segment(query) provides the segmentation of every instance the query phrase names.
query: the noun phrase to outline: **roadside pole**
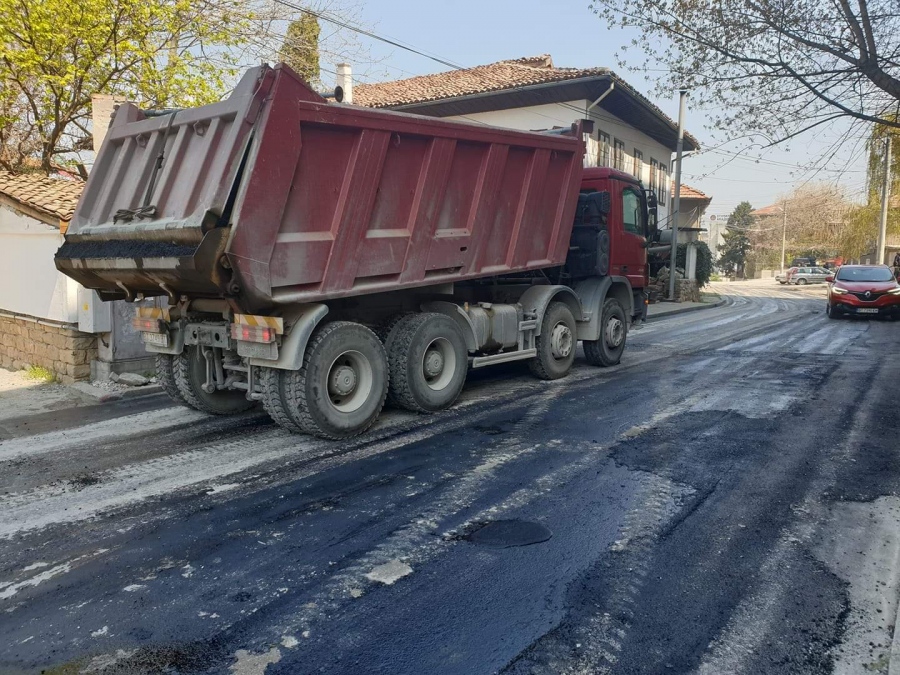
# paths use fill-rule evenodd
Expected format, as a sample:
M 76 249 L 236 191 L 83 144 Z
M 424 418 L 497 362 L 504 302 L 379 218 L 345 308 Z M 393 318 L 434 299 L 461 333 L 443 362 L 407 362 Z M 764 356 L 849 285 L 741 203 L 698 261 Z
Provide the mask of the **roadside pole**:
M 681 171 L 683 152 L 684 120 L 687 90 L 681 90 L 680 94 L 675 171 L 675 188 L 673 204 L 673 212 L 671 216 L 672 239 L 670 253 L 669 299 L 675 301 L 676 266 L 678 235 L 678 223 L 680 207 Z
M 886 144 L 885 165 L 885 176 L 882 194 L 881 214 L 878 234 L 877 247 L 877 264 L 884 264 L 884 260 L 886 240 L 886 231 L 888 208 L 888 204 L 890 196 L 892 137 L 889 131 Z
M 783 217 L 783 234 L 782 238 L 781 259 L 781 273 L 784 274 L 785 270 L 785 256 L 786 234 L 786 201 L 784 201 L 782 205 Z

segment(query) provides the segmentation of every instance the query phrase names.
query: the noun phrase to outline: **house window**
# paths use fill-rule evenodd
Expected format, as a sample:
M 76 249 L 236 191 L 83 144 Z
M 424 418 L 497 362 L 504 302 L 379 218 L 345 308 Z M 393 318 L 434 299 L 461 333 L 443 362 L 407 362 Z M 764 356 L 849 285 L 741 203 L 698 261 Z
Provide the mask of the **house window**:
M 614 144 L 614 168 L 621 171 L 625 171 L 625 161 L 624 142 L 615 139 Z
M 643 157 L 642 152 L 636 148 L 634 149 L 633 164 L 633 175 L 640 180 L 642 178 L 643 162 Z
M 601 132 L 599 134 L 599 143 L 600 145 L 599 149 L 598 166 L 610 166 L 610 137 L 607 133 Z
M 657 193 L 658 200 L 662 198 L 658 193 L 658 182 L 659 162 L 651 157 L 650 162 L 650 166 L 649 185 L 650 189 Z
M 660 205 L 665 205 L 669 191 L 668 184 L 668 174 L 666 165 L 659 163 L 659 176 L 658 183 L 659 187 L 658 200 Z

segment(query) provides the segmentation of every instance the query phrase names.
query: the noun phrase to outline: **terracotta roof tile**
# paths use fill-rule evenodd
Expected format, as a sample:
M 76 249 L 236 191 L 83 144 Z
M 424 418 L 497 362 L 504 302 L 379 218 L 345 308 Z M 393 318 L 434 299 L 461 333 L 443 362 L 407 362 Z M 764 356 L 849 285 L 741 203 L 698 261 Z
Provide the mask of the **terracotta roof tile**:
M 751 212 L 751 216 L 761 217 L 777 215 L 782 215 L 782 205 L 776 204 L 760 208 Z
M 555 66 L 549 54 L 501 61 L 476 67 L 380 83 L 355 85 L 353 102 L 358 105 L 376 108 L 389 108 L 449 99 L 482 93 L 497 92 L 529 86 L 593 77 L 608 76 L 618 87 L 668 123 L 674 131 L 676 125 L 660 108 L 609 69 L 604 67 L 584 68 L 560 68 Z M 685 136 L 695 148 L 701 147 L 696 138 L 686 131 Z
M 355 104 L 375 108 L 388 107 L 439 100 L 480 93 L 504 90 L 519 87 L 607 74 L 612 74 L 608 68 L 592 68 L 584 69 L 555 67 L 549 54 L 502 61 L 486 65 L 384 83 L 355 85 L 353 95 Z
M 681 198 L 686 199 L 703 199 L 708 200 L 712 198 L 697 189 L 683 183 L 681 184 Z M 674 198 L 674 181 L 673 181 L 671 193 Z
M 0 170 L 0 193 L 25 205 L 54 218 L 67 221 L 71 219 L 76 205 L 84 187 L 84 182 L 77 180 L 70 180 L 48 177 L 41 174 L 15 174 Z

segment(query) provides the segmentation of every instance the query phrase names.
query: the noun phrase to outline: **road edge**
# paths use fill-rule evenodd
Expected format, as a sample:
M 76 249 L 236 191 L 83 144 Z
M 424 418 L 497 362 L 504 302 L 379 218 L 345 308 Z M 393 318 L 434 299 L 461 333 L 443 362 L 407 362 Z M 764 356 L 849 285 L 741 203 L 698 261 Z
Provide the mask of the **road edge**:
M 714 303 L 710 303 L 705 306 L 695 306 L 680 308 L 673 310 L 657 316 L 648 316 L 645 322 L 650 322 L 663 320 L 675 316 L 691 312 L 706 310 L 724 306 L 728 301 L 724 298 Z
M 94 386 L 86 382 L 74 382 L 70 387 L 100 403 L 110 402 L 161 393 L 163 390 L 160 385 L 150 384 L 125 390 L 117 391 L 111 391 Z

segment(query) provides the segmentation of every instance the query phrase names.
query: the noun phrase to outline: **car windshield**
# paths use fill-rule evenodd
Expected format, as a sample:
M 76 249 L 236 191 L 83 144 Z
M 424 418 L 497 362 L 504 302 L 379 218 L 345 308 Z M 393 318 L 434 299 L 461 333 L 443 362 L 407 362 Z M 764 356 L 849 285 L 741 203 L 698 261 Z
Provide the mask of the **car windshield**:
M 855 282 L 884 282 L 893 280 L 893 276 L 891 270 L 887 268 L 876 267 L 870 268 L 854 268 L 842 267 L 836 278 L 837 280 Z

